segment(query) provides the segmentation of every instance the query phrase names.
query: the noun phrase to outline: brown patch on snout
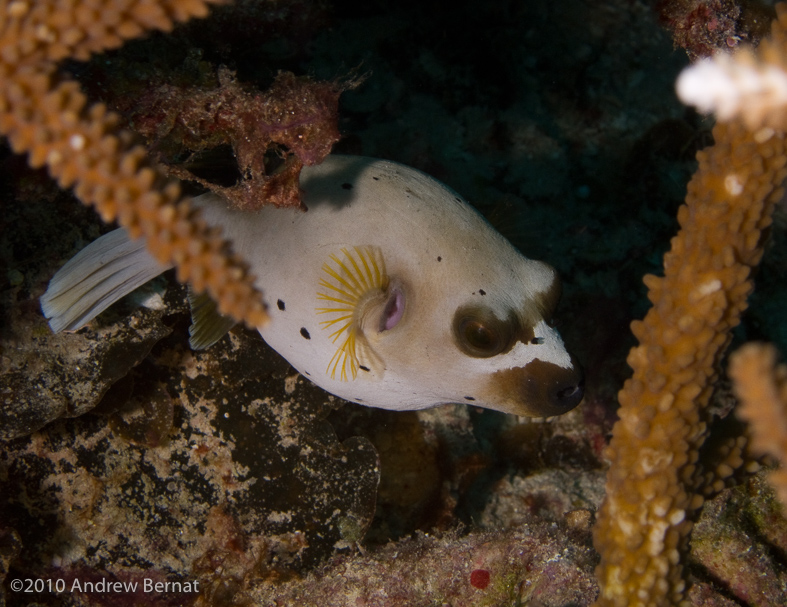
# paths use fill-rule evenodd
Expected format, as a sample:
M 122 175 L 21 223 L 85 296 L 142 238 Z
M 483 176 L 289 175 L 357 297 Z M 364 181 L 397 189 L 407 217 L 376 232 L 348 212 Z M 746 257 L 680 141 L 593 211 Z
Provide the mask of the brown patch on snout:
M 583 395 L 584 378 L 581 368 L 572 356 L 572 367 L 564 368 L 552 363 L 536 359 L 524 366 L 498 371 L 493 374 L 489 387 L 501 409 L 513 414 L 534 417 L 546 417 L 563 414 L 571 410 L 581 402 Z

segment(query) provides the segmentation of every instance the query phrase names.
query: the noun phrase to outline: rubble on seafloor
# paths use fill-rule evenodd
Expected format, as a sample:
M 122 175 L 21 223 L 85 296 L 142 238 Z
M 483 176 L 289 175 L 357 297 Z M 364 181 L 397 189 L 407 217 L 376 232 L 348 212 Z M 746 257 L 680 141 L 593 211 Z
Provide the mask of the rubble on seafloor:
M 351 438 L 340 443 L 324 419 L 332 400 L 296 375 L 257 336 L 244 333 L 232 335 L 208 355 L 159 344 L 126 385 L 108 391 L 97 408 L 77 419 L 61 419 L 28 436 L 7 442 L 0 463 L 5 494 L 0 514 L 4 530 L 15 530 L 22 547 L 14 560 L 15 575 L 90 580 L 105 575 L 117 580 L 135 579 L 143 572 L 159 578 L 202 581 L 205 601 L 226 586 L 247 584 L 251 578 L 278 579 L 313 566 L 338 549 L 354 546 L 372 520 L 379 470 L 376 452 L 365 438 Z M 77 592 L 69 600 L 93 601 Z

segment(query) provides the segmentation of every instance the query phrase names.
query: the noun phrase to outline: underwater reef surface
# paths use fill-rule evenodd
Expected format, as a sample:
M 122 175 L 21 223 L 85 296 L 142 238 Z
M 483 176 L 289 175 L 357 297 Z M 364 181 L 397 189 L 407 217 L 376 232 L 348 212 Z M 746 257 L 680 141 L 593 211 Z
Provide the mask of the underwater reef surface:
M 252 332 L 238 328 L 210 350 L 190 352 L 185 291 L 169 275 L 110 310 L 78 334 L 51 335 L 36 302 L 56 268 L 107 228 L 76 200 L 8 150 L 0 157 L 3 189 L 0 257 L 3 261 L 0 399 L 0 569 L 5 604 L 80 605 L 590 605 L 597 594 L 590 529 L 603 494 L 605 463 L 601 454 L 616 414 L 616 393 L 630 372 L 624 358 L 633 341 L 628 325 L 647 308 L 642 275 L 659 270 L 698 150 L 709 143 L 709 123 L 677 103 L 672 88 L 678 69 L 687 63 L 648 2 L 453 2 L 450 12 L 432 2 L 304 2 L 279 0 L 217 7 L 207 19 L 128 43 L 87 63 L 66 62 L 61 69 L 80 81 L 89 98 L 122 110 L 131 130 L 173 119 L 133 99 L 149 99 L 161 85 L 218 87 L 220 70 L 227 67 L 244 86 L 267 91 L 281 70 L 331 83 L 364 80 L 339 97 L 339 152 L 388 158 L 419 168 L 459 191 L 526 255 L 554 264 L 565 284 L 556 324 L 587 370 L 586 399 L 578 409 L 550 423 L 525 422 L 458 404 L 418 413 L 377 411 L 341 402 L 310 385 Z M 785 603 L 787 525 L 771 490 L 757 474 L 705 503 L 693 533 L 688 564 L 693 605 L 773 605 Z M 787 215 L 781 206 L 738 340 L 766 339 L 787 353 Z M 175 128 L 151 152 L 223 187 L 238 179 L 231 148 L 197 149 Z M 65 592 L 16 589 L 13 580 L 64 580 Z M 100 582 L 138 585 L 136 591 L 92 591 Z M 719 408 L 730 410 L 733 398 L 719 385 Z M 145 592 L 145 580 L 162 588 Z

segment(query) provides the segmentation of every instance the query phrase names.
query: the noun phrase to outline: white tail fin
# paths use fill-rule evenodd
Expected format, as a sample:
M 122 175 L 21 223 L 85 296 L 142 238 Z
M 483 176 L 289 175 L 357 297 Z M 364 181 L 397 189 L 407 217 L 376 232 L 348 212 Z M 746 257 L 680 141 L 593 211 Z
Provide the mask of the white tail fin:
M 148 253 L 143 238 L 132 240 L 124 229 L 117 229 L 101 237 L 82 250 L 64 265 L 52 278 L 47 290 L 40 299 L 42 310 L 53 332 L 79 329 L 116 301 L 171 267 L 161 264 Z

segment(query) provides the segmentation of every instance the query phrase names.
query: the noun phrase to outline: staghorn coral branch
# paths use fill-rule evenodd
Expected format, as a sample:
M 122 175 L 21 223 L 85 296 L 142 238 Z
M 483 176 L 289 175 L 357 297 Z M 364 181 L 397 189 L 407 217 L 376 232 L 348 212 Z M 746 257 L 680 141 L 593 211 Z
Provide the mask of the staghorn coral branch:
M 5 64 L 56 62 L 68 57 L 86 61 L 90 55 L 119 47 L 126 40 L 138 37 L 150 30 L 171 31 L 175 23 L 208 15 L 208 5 L 225 3 L 226 0 L 4 0 L 0 5 L 0 57 Z
M 621 607 L 685 605 L 686 589 L 681 561 L 692 525 L 691 516 L 704 502 L 699 486 L 705 478 L 698 464 L 698 451 L 706 436 L 705 413 L 716 378 L 716 367 L 747 304 L 746 299 L 753 287 L 749 275 L 762 256 L 762 233 L 770 224 L 773 207 L 782 195 L 781 185 L 787 173 L 787 146 L 784 135 L 775 131 L 752 133 L 740 122 L 718 123 L 714 129 L 715 145 L 698 153 L 699 167 L 688 186 L 686 202 L 678 211 L 680 229 L 664 259 L 664 277 L 645 276 L 652 307 L 643 320 L 631 324 L 640 345 L 632 349 L 627 360 L 634 372 L 619 394 L 620 411 L 606 455 L 611 462 L 606 484 L 606 494 L 594 532 L 594 542 L 602 560 L 596 571 L 602 589 L 596 605 Z M 784 8 L 779 9 L 780 19 L 774 23 L 774 40 L 784 41 L 787 24 Z
M 714 113 L 717 119 L 723 121 L 742 120 L 750 130 L 768 129 L 787 130 L 787 57 L 784 52 L 787 35 L 787 6 L 781 4 L 776 7 L 777 16 L 775 26 L 770 38 L 763 40 L 757 49 L 745 46 L 732 53 L 721 52 L 696 62 L 681 73 L 676 83 L 677 94 L 683 103 L 694 106 L 702 113 Z
M 730 356 L 729 374 L 733 382 L 733 386 L 740 403 L 737 413 L 744 420 L 750 424 L 752 435 L 752 448 L 762 454 L 771 454 L 779 460 L 780 468 L 769 473 L 769 479 L 783 505 L 787 506 L 787 424 L 787 364 L 777 364 L 777 352 L 775 347 L 769 344 L 751 343 L 743 346 Z
M 223 0 L 52 0 L 48 2 L 17 0 L 0 2 L 0 132 L 6 135 L 14 152 L 28 153 L 31 166 L 45 166 L 62 187 L 73 187 L 77 196 L 86 204 L 94 206 L 105 222 L 117 220 L 135 237 L 144 236 L 151 252 L 163 263 L 175 263 L 179 280 L 190 282 L 197 291 L 206 290 L 217 301 L 220 311 L 253 327 L 264 325 L 269 317 L 244 263 L 233 255 L 216 230 L 208 228 L 186 201 L 181 200 L 178 183 L 166 180 L 150 164 L 143 148 L 133 145 L 129 134 L 117 132 L 118 119 L 100 103 L 89 107 L 76 82 L 57 80 L 55 62 L 66 57 L 86 60 L 90 54 L 117 47 L 125 40 L 155 29 L 170 31 L 176 22 L 206 15 L 210 4 L 219 4 Z

